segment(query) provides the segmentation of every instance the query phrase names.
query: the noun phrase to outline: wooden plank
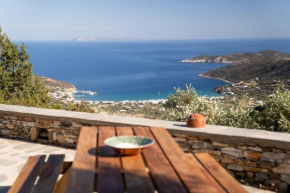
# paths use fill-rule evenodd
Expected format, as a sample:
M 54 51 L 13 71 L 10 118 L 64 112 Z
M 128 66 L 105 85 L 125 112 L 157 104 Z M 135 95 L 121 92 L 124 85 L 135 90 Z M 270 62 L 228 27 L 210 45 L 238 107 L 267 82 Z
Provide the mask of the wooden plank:
M 112 192 L 116 193 L 125 191 L 122 173 L 121 163 L 119 155 L 117 154 L 115 150 L 109 147 L 108 147 L 104 144 L 104 140 L 108 138 L 116 136 L 115 129 L 114 127 L 99 127 L 99 146 L 98 169 L 97 190 L 98 193 L 108 192 Z
M 81 192 L 84 193 L 89 192 L 93 192 L 94 188 L 95 167 L 96 161 L 96 157 L 97 135 L 97 127 L 82 127 L 77 146 L 75 157 L 72 165 L 71 170 L 68 181 L 67 186 L 66 192 L 72 193 L 76 192 L 77 193 Z
M 29 193 L 33 187 L 34 184 L 37 177 L 41 170 L 45 159 L 45 155 L 40 155 L 38 156 L 34 156 L 30 157 L 22 169 L 20 173 L 10 189 L 9 189 L 8 193 Z
M 116 127 L 116 131 L 118 136 L 134 136 L 134 135 L 133 131 L 131 127 Z
M 219 192 L 225 192 L 221 186 L 217 182 L 196 159 L 188 157 L 182 150 L 168 132 L 168 131 L 163 128 L 153 128 L 152 126 L 151 130 L 153 134 L 171 163 L 187 188 L 189 192 L 212 192 L 210 193 Z
M 214 177 L 228 192 L 234 193 L 238 192 L 240 193 L 244 193 L 248 192 L 241 186 L 241 184 L 237 181 L 213 158 L 208 154 L 206 153 L 198 153 L 200 154 L 195 154 L 195 156 Z
M 146 167 L 143 159 L 141 154 L 136 154 L 138 155 L 130 156 L 123 156 L 121 157 L 123 169 L 124 170 L 126 187 L 128 193 L 136 193 L 134 192 L 143 193 L 147 193 L 154 192 L 154 187 L 152 183 L 149 175 L 147 171 L 146 172 Z M 118 137 L 119 136 L 125 135 L 128 136 L 133 136 L 134 134 L 131 127 L 117 127 L 116 129 Z
M 61 170 L 60 174 L 65 174 L 66 172 L 71 166 L 73 162 L 71 161 L 63 161 L 62 169 Z
M 35 193 L 40 193 L 38 192 L 45 193 L 50 193 L 54 191 L 56 183 L 62 168 L 63 162 L 65 155 L 61 154 L 63 155 L 50 155 L 42 171 L 38 181 L 35 187 L 32 192 Z
M 177 192 L 181 193 L 183 192 L 187 192 L 187 191 L 183 184 L 176 173 L 168 160 L 161 149 L 157 142 L 155 144 L 149 147 L 143 151 L 143 154 L 145 158 L 157 190 L 160 193 L 167 192 L 165 193 L 173 192 Z M 138 136 L 143 136 L 156 140 L 152 134 L 148 127 L 134 127 L 133 129 L 135 134 Z
M 68 169 L 60 179 L 57 183 L 55 189 L 55 191 L 53 192 L 58 193 L 65 193 L 66 191 L 68 181 L 71 170 L 72 167 L 69 167 Z

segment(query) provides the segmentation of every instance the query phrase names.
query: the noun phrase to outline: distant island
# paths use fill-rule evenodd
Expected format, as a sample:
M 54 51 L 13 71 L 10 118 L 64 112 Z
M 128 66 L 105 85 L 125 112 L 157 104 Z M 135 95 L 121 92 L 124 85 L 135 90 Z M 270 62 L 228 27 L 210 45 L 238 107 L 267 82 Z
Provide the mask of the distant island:
M 280 52 L 272 50 L 264 50 L 260 52 L 251 52 L 217 56 L 207 56 L 203 55 L 192 58 L 191 59 L 183 60 L 183 62 L 201 63 L 232 63 L 224 67 L 208 71 L 199 75 L 200 77 L 219 79 L 231 83 L 230 85 L 223 86 L 215 88 L 214 91 L 223 94 L 229 94 L 231 95 L 236 94 L 240 95 L 243 94 L 247 94 L 261 98 L 273 93 L 274 90 L 278 88 L 286 89 L 290 89 L 290 54 Z
M 88 41 L 93 42 L 91 41 L 102 42 L 119 42 L 136 41 L 141 41 L 140 39 L 128 37 L 121 37 L 117 38 L 109 37 L 95 37 L 91 38 L 83 37 L 78 37 L 74 38 L 68 39 L 68 41 L 87 42 Z

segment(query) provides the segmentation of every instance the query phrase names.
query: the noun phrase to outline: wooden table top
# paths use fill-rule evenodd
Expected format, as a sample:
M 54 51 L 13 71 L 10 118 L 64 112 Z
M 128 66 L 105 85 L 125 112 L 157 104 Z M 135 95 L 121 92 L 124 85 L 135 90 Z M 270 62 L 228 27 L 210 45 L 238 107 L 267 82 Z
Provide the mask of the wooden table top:
M 75 158 L 71 166 L 63 169 L 65 164 L 63 164 L 64 155 L 50 155 L 47 162 L 44 164 L 45 156 L 38 156 L 30 157 L 9 192 L 42 192 L 90 193 L 95 192 L 101 193 L 105 192 L 112 193 L 124 192 L 133 193 L 141 193 L 156 192 L 160 193 L 206 192 L 214 193 L 229 192 L 238 193 L 246 191 L 234 178 L 207 153 L 194 154 L 184 153 L 165 128 L 141 127 L 116 127 L 101 126 L 97 127 L 82 127 L 78 141 Z M 129 156 L 121 156 L 113 149 L 104 144 L 104 140 L 111 137 L 124 135 L 129 136 L 135 135 L 138 136 L 144 136 L 155 140 L 154 144 L 146 149 L 140 154 Z M 65 174 L 59 179 L 59 173 Z M 39 177 L 37 184 L 35 182 L 38 175 Z
M 180 193 L 185 192 L 246 192 L 239 183 L 228 174 L 212 157 L 207 154 L 185 154 L 165 128 L 141 127 L 106 127 L 84 127 L 81 132 L 77 147 L 76 156 L 72 166 L 70 176 L 67 185 L 66 192 L 91 192 L 95 189 L 99 192 L 153 192 L 156 190 L 159 192 L 176 192 Z M 119 156 L 112 148 L 108 147 L 104 144 L 104 140 L 110 137 L 128 135 L 144 136 L 155 140 L 155 144 L 147 148 L 140 154 L 132 156 Z

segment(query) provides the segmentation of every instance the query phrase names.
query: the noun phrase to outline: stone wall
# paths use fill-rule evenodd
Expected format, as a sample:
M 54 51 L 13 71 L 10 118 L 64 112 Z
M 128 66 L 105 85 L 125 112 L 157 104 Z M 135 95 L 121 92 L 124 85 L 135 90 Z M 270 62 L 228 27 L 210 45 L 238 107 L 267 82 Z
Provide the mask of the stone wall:
M 195 135 L 191 135 L 187 132 L 183 134 L 179 131 L 176 133 L 171 131 L 171 133 L 175 140 L 185 152 L 196 153 L 207 152 L 226 169 L 229 173 L 237 178 L 241 181 L 251 185 L 263 187 L 263 186 L 268 189 L 276 191 L 287 192 L 290 181 L 290 145 L 287 147 L 279 147 L 275 146 L 275 143 L 271 144 L 256 143 L 252 141 L 238 140 L 231 140 L 226 138 L 222 139 L 218 139 L 213 136 L 204 137 Z
M 65 146 L 70 147 L 76 147 L 77 140 L 81 129 L 82 125 L 87 126 L 87 124 L 82 124 L 75 122 L 71 122 L 61 121 L 45 118 L 32 117 L 24 116 L 15 116 L 7 114 L 0 114 L 0 135 L 9 137 L 10 138 L 18 138 L 32 141 L 42 143 L 46 143 Z
M 247 184 L 265 187 L 283 192 L 289 191 L 290 179 L 290 134 L 279 133 L 264 131 L 209 125 L 202 129 L 191 128 L 187 128 L 184 123 L 115 116 L 110 116 L 102 114 L 94 114 L 57 110 L 24 107 L 0 104 L 0 136 L 22 139 L 36 142 L 60 145 L 68 147 L 76 147 L 77 142 L 81 127 L 86 126 L 111 125 L 111 126 L 130 125 L 135 125 L 161 127 L 165 127 L 186 153 L 192 153 L 207 152 L 211 155 L 234 176 L 242 182 Z

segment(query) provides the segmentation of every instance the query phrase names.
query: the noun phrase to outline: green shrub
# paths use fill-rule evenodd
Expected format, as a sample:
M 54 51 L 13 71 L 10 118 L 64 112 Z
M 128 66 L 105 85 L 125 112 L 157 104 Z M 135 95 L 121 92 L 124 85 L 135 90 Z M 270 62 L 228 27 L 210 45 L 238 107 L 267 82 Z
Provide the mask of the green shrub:
M 94 109 L 93 111 L 92 107 L 89 106 L 87 102 L 83 101 L 79 102 L 81 103 L 72 103 L 74 102 L 67 103 L 69 104 L 65 106 L 64 109 L 67 110 L 82 112 L 94 113 Z
M 224 111 L 223 115 L 220 119 L 220 122 L 216 125 L 221 125 L 234 127 L 245 128 L 259 129 L 260 127 L 251 116 L 249 116 L 252 111 L 252 108 L 249 108 L 248 103 L 249 100 L 247 96 L 242 97 L 235 100 L 231 103 L 227 105 L 222 107 L 221 111 Z
M 262 129 L 274 131 L 285 132 L 290 132 L 290 91 L 285 91 L 283 92 L 278 90 L 273 96 L 269 97 L 264 105 L 256 107 L 251 114 L 251 117 L 253 117 L 257 123 L 261 126 Z
M 190 85 L 186 87 L 186 91 L 179 88 L 175 89 L 175 93 L 168 96 L 168 100 L 165 106 L 166 109 L 164 119 L 168 120 L 185 122 L 189 114 L 194 113 L 199 113 L 205 116 L 208 124 L 215 125 L 221 125 L 234 127 L 258 129 L 285 132 L 290 132 L 290 92 L 286 91 L 282 92 L 278 90 L 275 95 L 267 99 L 265 105 L 255 107 L 254 109 L 248 106 L 248 97 L 246 96 L 232 100 L 228 100 L 223 104 L 217 101 L 210 101 L 205 97 L 199 97 L 194 88 Z
M 183 90 L 179 88 L 175 89 L 175 93 L 168 96 L 168 100 L 165 105 L 165 116 L 164 118 L 168 120 L 180 121 L 184 121 L 186 120 L 188 115 L 192 113 L 199 113 L 205 116 L 208 124 L 217 124 L 221 122 L 222 122 L 222 117 L 224 117 L 224 113 L 225 112 L 221 111 L 222 107 L 221 104 L 216 101 L 209 101 L 204 97 L 199 97 L 194 88 L 193 89 L 191 85 L 187 86 L 186 84 L 186 90 Z

